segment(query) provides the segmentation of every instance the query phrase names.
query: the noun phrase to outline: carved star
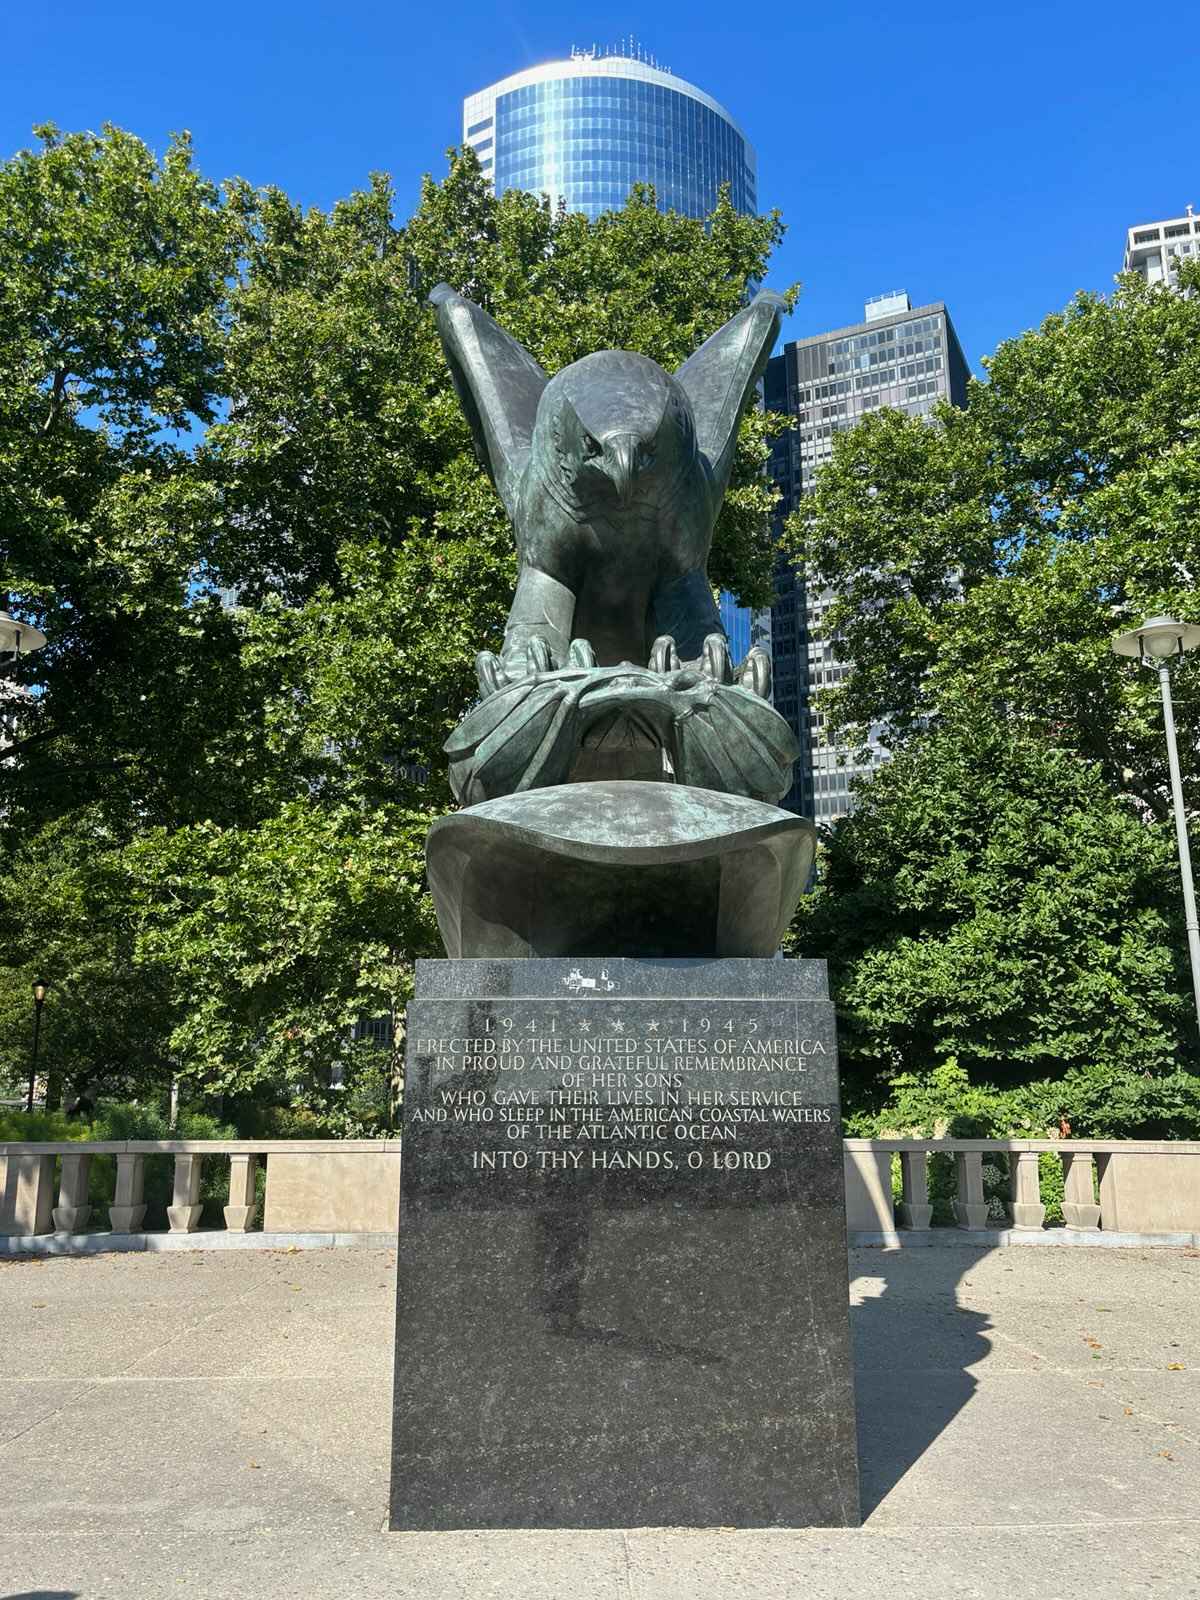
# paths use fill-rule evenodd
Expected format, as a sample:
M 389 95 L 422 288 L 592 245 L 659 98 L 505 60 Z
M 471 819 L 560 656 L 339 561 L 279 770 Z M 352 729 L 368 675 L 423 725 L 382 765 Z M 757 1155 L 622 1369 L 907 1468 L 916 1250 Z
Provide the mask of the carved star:
M 612 1030 L 617 1033 L 625 1032 L 625 1025 L 622 1020 L 616 1020 L 611 1023 Z
M 586 1021 L 582 1021 L 578 1024 L 580 1032 L 586 1033 L 591 1031 L 591 1024 Z
M 647 1029 L 648 1032 L 657 1032 L 660 1028 L 660 1023 L 657 1021 L 653 1021 L 648 1024 Z

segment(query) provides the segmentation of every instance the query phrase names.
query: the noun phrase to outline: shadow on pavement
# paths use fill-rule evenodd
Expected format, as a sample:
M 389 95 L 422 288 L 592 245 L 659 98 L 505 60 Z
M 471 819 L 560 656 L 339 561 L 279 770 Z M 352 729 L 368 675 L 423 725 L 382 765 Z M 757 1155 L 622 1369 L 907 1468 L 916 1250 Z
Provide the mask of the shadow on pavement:
M 80 1591 L 49 1590 L 37 1589 L 39 1590 L 15 1592 L 0 1596 L 0 1600 L 80 1600 Z
M 957 1306 L 956 1287 L 988 1251 L 965 1247 L 860 1251 L 851 1255 L 852 1326 L 857 1404 L 862 1513 L 865 1520 L 970 1400 L 978 1384 L 968 1369 L 990 1354 L 989 1317 Z

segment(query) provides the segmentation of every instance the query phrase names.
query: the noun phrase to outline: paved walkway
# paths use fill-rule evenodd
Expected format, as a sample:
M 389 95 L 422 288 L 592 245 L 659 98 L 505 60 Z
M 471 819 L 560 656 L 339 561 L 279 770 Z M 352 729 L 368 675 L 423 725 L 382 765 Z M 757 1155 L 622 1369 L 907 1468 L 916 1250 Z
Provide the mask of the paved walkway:
M 661 1531 L 388 1535 L 381 1532 L 386 1496 L 393 1256 L 387 1251 L 173 1255 L 0 1262 L 0 1597 L 48 1600 L 284 1600 L 484 1600 L 881 1600 L 1085 1600 L 1200 1596 L 1200 1250 L 963 1250 L 854 1251 L 852 1269 L 866 1526 L 856 1531 Z

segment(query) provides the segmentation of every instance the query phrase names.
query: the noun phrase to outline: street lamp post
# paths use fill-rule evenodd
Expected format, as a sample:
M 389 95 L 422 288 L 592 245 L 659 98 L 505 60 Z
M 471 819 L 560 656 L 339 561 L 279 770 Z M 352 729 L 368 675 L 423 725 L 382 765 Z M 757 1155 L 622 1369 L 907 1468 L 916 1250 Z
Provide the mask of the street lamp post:
M 1122 634 L 1112 639 L 1112 649 L 1118 654 L 1136 659 L 1157 671 L 1163 708 L 1174 819 L 1177 838 L 1188 947 L 1198 1027 L 1200 1023 L 1200 924 L 1198 920 L 1170 684 L 1170 662 L 1200 644 L 1200 626 L 1183 623 L 1168 617 L 1154 617 L 1138 628 Z
M 21 656 L 41 649 L 46 643 L 46 636 L 37 628 L 12 616 L 7 609 L 8 596 L 0 592 L 0 670 L 0 720 L 0 754 L 8 746 L 8 716 L 3 703 L 13 696 L 17 699 L 28 698 L 28 691 L 11 684 L 5 687 L 9 667 L 17 662 Z M 29 1113 L 33 1111 L 41 1017 L 47 989 L 46 983 L 39 980 L 32 985 L 35 1015 L 29 1082 L 26 1108 Z
M 47 637 L 38 629 L 13 617 L 6 609 L 7 596 L 0 592 L 0 753 L 10 744 L 10 710 L 5 708 L 11 701 L 13 708 L 29 698 L 29 691 L 9 681 L 8 668 L 17 662 L 21 656 L 43 648 Z
M 47 641 L 45 635 L 41 631 L 29 624 L 12 617 L 6 609 L 0 608 L 0 655 L 10 654 L 14 656 L 31 653 L 43 647 Z
M 48 985 L 39 979 L 32 984 L 35 1016 L 30 1071 L 26 1109 L 28 1113 L 33 1114 L 41 1017 Z

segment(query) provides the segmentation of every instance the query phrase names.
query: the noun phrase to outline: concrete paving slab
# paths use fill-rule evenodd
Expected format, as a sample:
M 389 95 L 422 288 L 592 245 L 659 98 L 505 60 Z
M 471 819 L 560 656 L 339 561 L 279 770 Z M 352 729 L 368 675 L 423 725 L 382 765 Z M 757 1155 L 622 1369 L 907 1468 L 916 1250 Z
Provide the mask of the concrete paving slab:
M 80 1397 L 60 1418 L 29 1430 L 17 1442 L 20 1450 L 0 1449 L 7 1479 L 16 1460 L 22 1464 L 22 1494 L 0 1500 L 0 1521 L 53 1542 L 67 1526 L 76 1534 L 102 1534 L 123 1541 L 150 1530 L 232 1533 L 315 1521 L 336 1526 L 353 1512 L 377 1523 L 377 1483 L 383 1464 L 357 1454 L 352 1473 L 336 1470 L 348 1454 L 335 1436 L 328 1453 L 303 1425 L 276 1426 L 277 1396 L 250 1387 L 194 1383 L 186 1385 L 105 1384 Z M 81 1494 L 75 1465 L 81 1433 L 88 1439 L 89 1484 Z M 335 1393 L 343 1431 L 362 1426 L 365 1418 Z M 321 1412 L 315 1385 L 294 1402 L 316 1418 Z
M 919 1593 L 923 1600 L 1123 1600 L 1127 1596 L 1200 1597 L 1194 1528 L 1200 1511 L 1200 1364 L 1195 1358 L 1200 1251 L 1067 1250 L 854 1251 L 852 1280 L 866 1525 L 860 1530 L 530 1532 L 389 1535 L 382 1532 L 387 1483 L 394 1254 L 388 1251 L 164 1253 L 0 1263 L 0 1599 L 35 1594 L 118 1600 L 340 1599 L 501 1600 L 731 1600 Z
M 18 1440 L 42 1422 L 52 1421 L 63 1409 L 72 1406 L 86 1387 L 85 1381 L 11 1382 L 0 1379 L 0 1441 Z
M 916 1595 L 934 1600 L 1193 1600 L 1200 1595 L 1192 1527 L 1176 1522 L 1127 1522 L 1105 1528 L 1020 1528 L 934 1527 L 901 1533 L 796 1531 L 746 1532 L 652 1530 L 621 1532 L 489 1533 L 384 1536 L 365 1529 L 341 1530 L 335 1542 L 326 1527 L 294 1526 L 219 1537 L 171 1531 L 121 1542 L 66 1532 L 57 1542 L 18 1536 L 6 1542 L 6 1598 L 29 1595 L 107 1600 L 267 1600 L 285 1596 L 314 1600 L 595 1600 L 880 1600 L 881 1596 Z
M 1164 1425 L 1127 1418 L 1115 1394 L 1049 1372 L 1039 1375 L 1001 1372 L 982 1381 L 965 1397 L 953 1376 L 925 1376 L 919 1384 L 882 1385 L 869 1375 L 858 1388 L 863 1494 L 874 1524 L 884 1529 L 918 1525 L 923 1507 L 953 1504 L 956 1519 L 981 1526 L 999 1520 L 1027 1526 L 1064 1524 L 1101 1525 L 1125 1519 L 1132 1504 L 1156 1518 L 1200 1515 L 1200 1452 Z M 927 1440 L 918 1456 L 913 1448 Z
M 271 1289 L 269 1258 L 257 1258 L 249 1271 L 223 1279 L 233 1287 L 222 1296 L 219 1279 L 201 1277 L 192 1266 L 173 1274 L 161 1270 L 161 1260 L 136 1262 L 145 1272 L 137 1273 L 128 1255 L 99 1258 L 29 1260 L 0 1263 L 0 1301 L 4 1306 L 4 1375 L 9 1378 L 32 1377 L 112 1376 L 165 1347 L 188 1348 L 195 1332 L 224 1305 L 256 1301 Z
M 394 1315 L 390 1305 L 374 1299 L 315 1296 L 308 1285 L 280 1285 L 283 1297 L 258 1303 L 250 1315 L 244 1299 L 219 1304 L 191 1334 L 184 1348 L 172 1343 L 155 1348 L 137 1363 L 136 1370 L 142 1377 L 289 1377 L 297 1367 L 296 1349 L 322 1348 L 328 1362 L 344 1373 L 352 1370 L 390 1382 Z
M 1135 1425 L 1156 1424 L 1173 1429 L 1183 1438 L 1200 1446 L 1200 1371 L 1145 1372 L 1137 1371 L 1120 1373 L 1104 1380 L 1104 1395 L 1119 1402 L 1123 1412 L 1132 1411 Z
M 878 1533 L 870 1529 L 853 1532 L 691 1534 L 675 1532 L 630 1532 L 630 1600 L 794 1600 L 810 1596 L 825 1600 L 877 1600 L 886 1596 L 919 1596 L 924 1600 L 1108 1600 L 1153 1595 L 1163 1600 L 1198 1596 L 1193 1539 L 1185 1523 L 1044 1528 L 931 1524 L 918 1531 Z
M 381 1521 L 388 1455 L 388 1429 L 379 1423 L 388 1399 L 388 1381 L 364 1384 L 358 1372 L 294 1375 L 287 1380 L 121 1378 L 74 1386 L 25 1385 L 40 1395 L 41 1416 L 27 1401 L 28 1426 L 11 1444 L 0 1444 L 0 1527 L 18 1520 L 27 1532 L 40 1528 L 52 1537 L 67 1521 L 76 1532 L 136 1533 L 151 1522 L 167 1528 L 200 1513 L 205 1525 L 237 1528 L 308 1516 L 337 1521 L 351 1509 L 373 1523 Z M 88 1475 L 84 1493 L 78 1457 L 81 1440 L 86 1440 Z M 46 1390 L 67 1401 L 58 1412 L 45 1404 Z
M 897 1295 L 887 1277 L 861 1275 L 851 1282 L 852 1324 L 856 1371 L 894 1370 L 901 1364 L 911 1373 L 969 1370 L 986 1361 L 990 1368 L 1036 1369 L 1040 1359 L 1036 1351 L 998 1336 L 989 1312 L 958 1304 L 945 1293 L 945 1282 L 931 1282 L 929 1297 Z
M 446 1535 L 383 1535 L 375 1529 L 339 1528 L 291 1524 L 251 1533 L 211 1537 L 167 1531 L 118 1544 L 99 1535 L 85 1538 L 69 1534 L 52 1550 L 44 1540 L 12 1539 L 5 1580 L 13 1586 L 0 1600 L 49 1593 L 95 1600 L 272 1600 L 281 1595 L 293 1600 L 483 1600 L 630 1600 L 626 1545 L 621 1532 L 473 1533 Z
M 135 1360 L 149 1356 L 152 1351 L 177 1342 L 182 1335 L 178 1308 L 154 1303 L 108 1308 L 103 1336 L 98 1338 L 95 1316 L 83 1305 L 57 1312 L 39 1302 L 5 1306 L 3 1372 L 7 1378 L 53 1379 L 64 1380 L 79 1376 L 110 1376 L 122 1372 Z M 191 1320 L 196 1324 L 210 1313 L 196 1307 Z

